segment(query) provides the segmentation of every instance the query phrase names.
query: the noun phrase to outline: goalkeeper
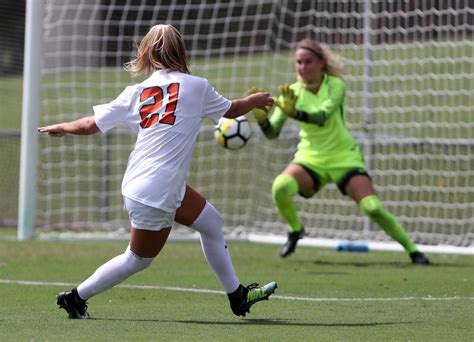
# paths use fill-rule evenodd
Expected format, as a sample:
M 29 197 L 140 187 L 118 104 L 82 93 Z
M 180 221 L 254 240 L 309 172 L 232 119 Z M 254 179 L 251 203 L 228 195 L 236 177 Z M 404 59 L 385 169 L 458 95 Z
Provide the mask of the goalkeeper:
M 280 86 L 280 95 L 275 102 L 275 108 L 270 118 L 264 110 L 254 109 L 252 112 L 267 139 L 276 139 L 288 118 L 295 119 L 300 129 L 299 135 L 300 140 L 293 160 L 274 181 L 272 187 L 272 197 L 279 213 L 289 225 L 288 239 L 281 249 L 280 253 L 281 257 L 286 257 L 295 251 L 298 240 L 304 236 L 304 228 L 297 214 L 297 210 L 293 198 L 297 193 L 306 198 L 311 198 L 328 183 L 336 183 L 340 191 L 354 200 L 361 211 L 365 214 L 392 238 L 403 246 L 414 264 L 430 264 L 428 258 L 418 250 L 396 218 L 383 207 L 374 189 L 359 147 L 345 125 L 344 112 L 345 84 L 341 77 L 342 69 L 338 67 L 336 56 L 315 41 L 306 38 L 297 44 L 295 54 L 295 66 L 297 74 L 297 81 L 290 85 Z

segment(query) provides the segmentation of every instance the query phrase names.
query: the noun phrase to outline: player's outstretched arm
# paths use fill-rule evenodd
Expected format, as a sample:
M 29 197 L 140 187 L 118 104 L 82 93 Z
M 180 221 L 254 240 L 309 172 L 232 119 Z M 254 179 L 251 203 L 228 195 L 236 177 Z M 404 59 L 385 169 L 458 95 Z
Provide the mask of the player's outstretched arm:
M 235 118 L 246 114 L 253 109 L 256 108 L 263 110 L 267 110 L 267 107 L 271 107 L 273 104 L 273 100 L 268 92 L 258 92 L 257 93 L 251 94 L 243 98 L 239 99 L 232 100 L 231 106 L 224 116 L 226 118 Z
M 93 115 L 85 117 L 76 120 L 71 122 L 67 122 L 41 127 L 37 129 L 39 133 L 46 133 L 51 136 L 56 137 L 61 137 L 67 134 L 82 135 L 89 135 L 94 134 L 100 132 L 100 130 L 96 124 Z

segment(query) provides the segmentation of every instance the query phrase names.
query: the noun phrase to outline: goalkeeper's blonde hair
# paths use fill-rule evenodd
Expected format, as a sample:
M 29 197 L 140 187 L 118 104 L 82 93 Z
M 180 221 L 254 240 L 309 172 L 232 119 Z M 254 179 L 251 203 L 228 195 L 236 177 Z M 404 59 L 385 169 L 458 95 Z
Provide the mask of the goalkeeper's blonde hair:
M 144 74 L 149 74 L 157 70 L 163 70 L 168 72 L 175 71 L 190 74 L 187 64 L 186 52 L 184 42 L 181 34 L 176 28 L 171 25 L 162 25 L 162 24 L 151 27 L 140 43 L 138 49 L 136 57 L 125 65 L 125 70 L 136 76 Z
M 324 72 L 337 77 L 342 78 L 343 73 L 343 69 L 342 60 L 340 56 L 332 52 L 324 46 L 319 42 L 312 39 L 306 38 L 297 43 L 296 50 L 301 49 L 305 49 L 311 51 L 316 57 L 325 61 Z M 298 76 L 299 81 L 304 84 L 304 81 Z

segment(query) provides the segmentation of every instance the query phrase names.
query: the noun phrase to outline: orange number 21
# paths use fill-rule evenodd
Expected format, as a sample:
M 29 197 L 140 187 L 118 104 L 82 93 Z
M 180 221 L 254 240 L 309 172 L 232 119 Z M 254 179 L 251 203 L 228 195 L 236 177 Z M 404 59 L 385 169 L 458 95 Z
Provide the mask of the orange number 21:
M 171 83 L 167 88 L 167 92 L 169 95 L 169 101 L 166 106 L 164 113 L 159 120 L 160 115 L 159 111 L 162 107 L 164 95 L 161 87 L 157 86 L 144 89 L 140 95 L 140 101 L 142 102 L 153 97 L 153 103 L 141 106 L 139 111 L 141 118 L 140 126 L 143 128 L 149 128 L 157 123 L 161 123 L 171 125 L 175 124 L 175 112 L 177 104 L 179 89 L 179 83 Z

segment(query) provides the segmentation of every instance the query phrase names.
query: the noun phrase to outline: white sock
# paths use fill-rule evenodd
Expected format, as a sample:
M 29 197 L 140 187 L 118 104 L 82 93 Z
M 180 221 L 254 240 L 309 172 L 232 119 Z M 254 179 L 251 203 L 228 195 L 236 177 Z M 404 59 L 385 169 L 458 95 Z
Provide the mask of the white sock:
M 113 258 L 101 266 L 86 280 L 77 287 L 78 294 L 82 299 L 87 300 L 91 297 L 100 293 L 118 284 L 134 274 L 144 269 L 150 265 L 154 258 L 143 258 L 136 255 L 131 251 L 129 246 L 124 253 Z
M 200 234 L 201 245 L 206 259 L 216 275 L 226 293 L 232 293 L 239 287 L 240 282 L 235 273 L 224 238 L 222 227 L 222 218 L 218 211 L 208 202 L 207 203 L 199 216 L 189 227 L 199 232 Z

